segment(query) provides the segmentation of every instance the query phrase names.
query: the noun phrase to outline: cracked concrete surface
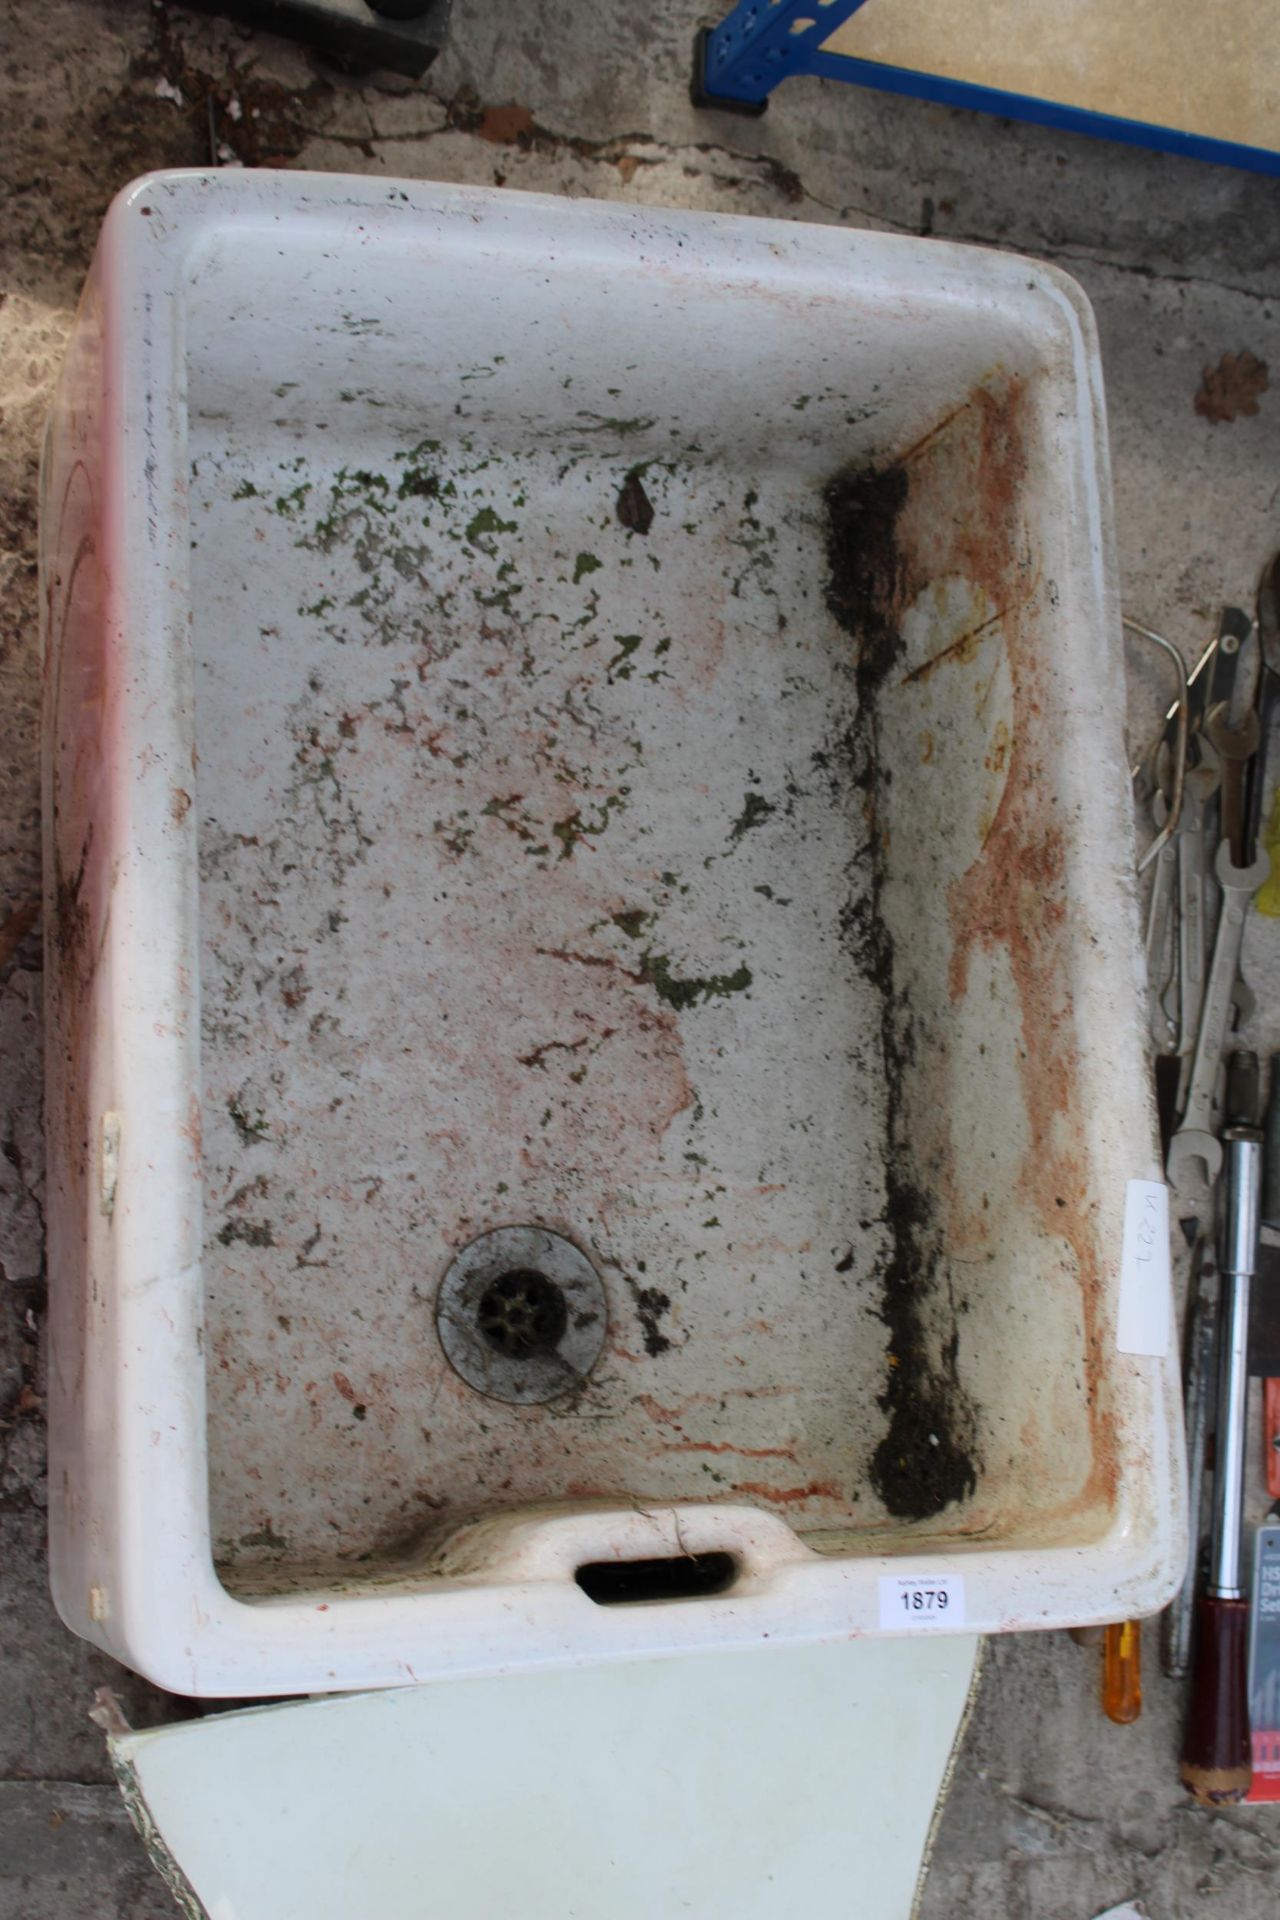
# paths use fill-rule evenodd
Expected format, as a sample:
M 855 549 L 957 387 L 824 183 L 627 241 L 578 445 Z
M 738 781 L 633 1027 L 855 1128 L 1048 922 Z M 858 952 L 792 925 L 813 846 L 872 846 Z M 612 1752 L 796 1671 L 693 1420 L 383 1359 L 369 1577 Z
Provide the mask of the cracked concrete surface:
M 112 1684 L 136 1725 L 192 1711 L 133 1679 L 63 1631 L 48 1601 L 44 1566 L 43 1327 L 39 930 L 27 911 L 39 892 L 34 499 L 42 418 L 96 230 L 115 188 L 147 168 L 226 160 L 468 181 L 955 237 L 1055 259 L 1082 280 L 1097 309 L 1108 391 L 1125 603 L 1193 650 L 1222 600 L 1247 600 L 1280 521 L 1280 204 L 1275 181 L 814 81 L 789 84 L 759 122 L 692 112 L 685 88 L 698 0 L 456 0 L 450 45 L 422 83 L 335 75 L 289 44 L 151 0 L 1 2 L 0 47 L 7 107 L 0 176 L 0 694 L 6 721 L 0 769 L 0 1668 L 0 1920 L 157 1920 L 174 1909 L 129 1828 L 88 1710 L 95 1687 Z M 1266 1808 L 1207 1815 L 1190 1808 L 1175 1785 L 1180 1693 L 1160 1679 L 1148 1630 L 1146 1711 L 1136 1728 L 1112 1728 L 1097 1709 L 1097 1655 L 1054 1635 L 993 1643 L 923 1901 L 926 1920 L 985 1912 L 1012 1920 L 1080 1920 L 1135 1895 L 1153 1920 L 1220 1914 L 1243 1920 L 1274 1911 L 1280 1825 Z M 1193 407 L 1204 369 L 1245 350 L 1277 370 L 1255 413 L 1215 425 Z M 1130 725 L 1141 735 L 1159 697 L 1149 662 L 1132 662 Z M 1280 1022 L 1269 1016 L 1261 1043 L 1280 1041 Z

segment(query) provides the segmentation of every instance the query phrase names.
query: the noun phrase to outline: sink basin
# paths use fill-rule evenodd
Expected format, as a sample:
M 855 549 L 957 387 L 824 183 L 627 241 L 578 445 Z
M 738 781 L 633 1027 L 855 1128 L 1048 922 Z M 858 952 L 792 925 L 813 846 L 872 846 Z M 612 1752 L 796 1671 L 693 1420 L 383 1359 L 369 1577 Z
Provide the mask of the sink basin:
M 1049 1625 L 1151 1611 L 1176 1587 L 1182 1561 L 1177 1385 L 1172 1354 L 1117 1350 L 1126 1181 L 1159 1175 L 1145 1077 L 1105 436 L 1092 319 L 1071 281 L 1028 261 L 936 243 L 426 185 L 263 172 L 159 175 L 134 184 L 110 211 L 51 423 L 45 473 L 54 1594 L 69 1625 L 187 1694 L 324 1691 L 549 1661 L 893 1630 L 884 1581 L 939 1578 L 931 1629 Z

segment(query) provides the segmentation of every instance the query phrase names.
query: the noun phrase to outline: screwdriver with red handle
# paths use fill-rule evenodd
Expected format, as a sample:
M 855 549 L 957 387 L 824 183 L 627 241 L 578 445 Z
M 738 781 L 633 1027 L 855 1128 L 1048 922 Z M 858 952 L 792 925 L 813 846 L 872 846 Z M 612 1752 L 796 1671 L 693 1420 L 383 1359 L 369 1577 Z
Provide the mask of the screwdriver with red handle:
M 1200 1803 L 1215 1806 L 1237 1803 L 1248 1793 L 1252 1772 L 1247 1686 L 1248 1605 L 1241 1580 L 1241 1560 L 1248 1376 L 1249 1293 L 1257 1258 L 1264 1136 L 1257 1120 L 1257 1057 L 1240 1053 L 1228 1062 L 1228 1124 L 1223 1133 L 1225 1164 L 1218 1365 L 1218 1407 L 1209 1577 L 1195 1613 L 1197 1632 L 1190 1704 L 1182 1751 L 1181 1778 Z
M 1270 1080 L 1268 1102 L 1264 1125 L 1261 1219 L 1265 1227 L 1280 1229 L 1280 1052 L 1270 1056 Z M 1276 1366 L 1274 1333 L 1271 1339 L 1258 1341 L 1261 1362 L 1257 1370 L 1265 1373 L 1263 1404 L 1264 1474 L 1268 1493 L 1275 1499 L 1280 1497 L 1280 1378 L 1271 1370 Z M 1274 1289 L 1280 1282 L 1276 1269 L 1276 1250 L 1264 1248 L 1262 1258 L 1270 1254 L 1270 1268 L 1263 1283 L 1263 1297 L 1255 1305 L 1274 1308 L 1266 1320 L 1269 1327 L 1275 1326 L 1274 1299 L 1266 1301 L 1267 1281 Z

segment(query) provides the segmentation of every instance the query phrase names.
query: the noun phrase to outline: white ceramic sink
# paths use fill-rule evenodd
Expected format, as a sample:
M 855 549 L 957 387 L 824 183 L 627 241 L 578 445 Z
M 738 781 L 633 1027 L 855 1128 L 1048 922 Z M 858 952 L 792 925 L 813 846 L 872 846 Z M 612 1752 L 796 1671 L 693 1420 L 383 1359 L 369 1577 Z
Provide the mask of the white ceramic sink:
M 262 172 L 162 175 L 135 184 L 110 211 L 52 421 L 45 463 L 54 1591 L 71 1626 L 184 1693 L 323 1691 L 531 1663 L 880 1631 L 884 1575 L 948 1576 L 953 1624 L 992 1630 L 1132 1615 L 1163 1604 L 1183 1565 L 1175 1361 L 1116 1350 L 1125 1182 L 1157 1171 L 1145 1078 L 1104 424 L 1091 316 L 1072 282 L 1026 260 L 934 243 L 424 185 Z M 631 1559 L 674 1561 L 666 1589 L 608 1575 Z

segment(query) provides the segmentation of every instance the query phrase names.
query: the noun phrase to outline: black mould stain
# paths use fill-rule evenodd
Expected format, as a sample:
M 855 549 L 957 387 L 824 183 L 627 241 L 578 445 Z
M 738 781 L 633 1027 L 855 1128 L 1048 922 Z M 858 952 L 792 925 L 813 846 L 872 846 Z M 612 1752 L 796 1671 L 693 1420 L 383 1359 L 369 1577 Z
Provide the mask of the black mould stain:
M 887 1378 L 879 1403 L 889 1423 L 871 1461 L 871 1481 L 888 1512 L 906 1521 L 924 1521 L 974 1494 L 978 1411 L 958 1380 L 956 1312 L 945 1267 L 945 1247 L 932 1193 L 914 1178 L 914 1144 L 907 1082 L 917 1051 L 909 996 L 896 985 L 894 941 L 880 909 L 886 877 L 884 843 L 877 816 L 889 773 L 880 764 L 876 700 L 903 651 L 897 612 L 905 583 L 896 527 L 910 489 L 906 471 L 894 467 L 841 472 L 823 491 L 827 518 L 827 605 L 837 621 L 857 642 L 858 717 L 826 757 L 871 800 L 870 830 L 859 886 L 841 914 L 841 933 L 848 952 L 880 995 L 880 1052 L 886 1090 L 885 1224 L 890 1236 L 890 1251 L 880 1273 L 880 1315 L 888 1334 Z M 939 1354 L 930 1323 L 936 1323 L 944 1290 L 951 1322 Z
M 220 1245 L 228 1246 L 238 1241 L 253 1248 L 269 1248 L 275 1245 L 273 1230 L 269 1223 L 259 1223 L 240 1220 L 229 1220 L 223 1226 L 216 1237 Z
M 244 1103 L 242 1095 L 234 1095 L 228 1100 L 227 1110 L 241 1144 L 248 1146 L 258 1143 L 268 1136 L 268 1126 L 260 1108 L 251 1113 Z
M 75 984 L 86 984 L 89 970 L 86 965 L 89 946 L 89 908 L 84 896 L 86 871 L 93 840 L 93 828 L 90 822 L 74 875 L 68 877 L 59 856 L 55 853 L 55 889 L 53 942 L 64 975 Z
M 903 649 L 894 613 L 902 582 L 902 563 L 896 535 L 897 520 L 907 500 L 909 481 L 903 468 L 843 471 L 828 484 L 823 495 L 827 518 L 827 605 L 839 624 L 858 641 L 857 684 L 861 703 L 873 700 Z
M 435 473 L 423 466 L 415 464 L 406 468 L 397 488 L 397 498 L 402 499 L 432 499 L 438 497 L 440 490 L 440 481 Z
M 625 1282 L 632 1295 L 647 1354 L 656 1358 L 671 1348 L 672 1342 L 659 1325 L 661 1317 L 670 1311 L 671 1304 L 670 1297 L 660 1289 L 650 1286 L 642 1286 L 629 1275 L 624 1275 Z
M 239 1545 L 246 1548 L 262 1548 L 278 1552 L 288 1550 L 290 1540 L 277 1532 L 268 1519 L 259 1529 L 240 1536 Z
M 881 1315 L 889 1334 L 889 1373 L 879 1404 L 890 1422 L 870 1465 L 873 1485 L 890 1514 L 909 1520 L 929 1520 L 948 1506 L 972 1496 L 976 1487 L 975 1439 L 978 1413 L 957 1378 L 958 1335 L 954 1302 L 950 1301 L 951 1325 L 938 1365 L 930 1358 L 921 1307 L 945 1281 L 941 1237 L 936 1224 L 932 1195 L 890 1167 L 886 1175 L 885 1223 L 891 1232 L 891 1252 L 881 1275 Z M 890 1161 L 895 1150 L 895 1133 L 900 1131 L 899 1102 L 894 1099 L 890 1111 Z

